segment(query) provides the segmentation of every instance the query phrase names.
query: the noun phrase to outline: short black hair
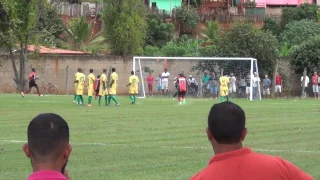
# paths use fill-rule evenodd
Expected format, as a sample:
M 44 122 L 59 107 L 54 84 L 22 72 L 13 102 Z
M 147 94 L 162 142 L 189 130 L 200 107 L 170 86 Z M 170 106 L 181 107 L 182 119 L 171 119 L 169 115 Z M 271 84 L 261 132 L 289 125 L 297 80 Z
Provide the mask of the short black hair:
M 32 68 L 32 71 L 35 72 L 35 68 Z
M 208 118 L 208 126 L 211 133 L 215 140 L 220 144 L 230 144 L 239 143 L 241 139 L 244 128 L 245 130 L 245 125 L 246 119 L 245 114 L 242 108 L 239 106 L 231 102 L 224 102 L 217 104 L 213 105 L 210 111 Z
M 107 72 L 107 69 L 103 69 L 103 73 Z
M 100 78 L 102 76 L 98 75 L 97 78 Z
M 79 67 L 77 71 L 80 72 L 81 71 L 81 67 L 80 69 Z
M 134 71 L 131 71 L 131 75 L 134 75 Z
M 90 73 L 93 73 L 93 69 L 90 69 Z
M 66 121 L 60 116 L 56 114 L 52 113 L 47 113 L 43 114 L 40 114 L 37 116 L 29 123 L 27 135 L 28 137 L 28 146 L 31 153 L 35 159 L 38 157 L 43 157 L 45 156 L 54 158 L 60 154 L 69 142 L 69 127 Z
M 114 72 L 117 70 L 114 68 L 113 67 L 111 71 Z

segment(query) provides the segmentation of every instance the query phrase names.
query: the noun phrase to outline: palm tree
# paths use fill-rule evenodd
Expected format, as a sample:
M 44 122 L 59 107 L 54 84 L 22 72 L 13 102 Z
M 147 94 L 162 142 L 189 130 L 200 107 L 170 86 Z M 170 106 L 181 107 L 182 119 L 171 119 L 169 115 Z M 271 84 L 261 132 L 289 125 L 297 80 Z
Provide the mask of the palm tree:
M 201 36 L 207 41 L 205 42 L 211 44 L 218 39 L 219 23 L 216 21 L 208 21 L 206 26 L 201 34 Z

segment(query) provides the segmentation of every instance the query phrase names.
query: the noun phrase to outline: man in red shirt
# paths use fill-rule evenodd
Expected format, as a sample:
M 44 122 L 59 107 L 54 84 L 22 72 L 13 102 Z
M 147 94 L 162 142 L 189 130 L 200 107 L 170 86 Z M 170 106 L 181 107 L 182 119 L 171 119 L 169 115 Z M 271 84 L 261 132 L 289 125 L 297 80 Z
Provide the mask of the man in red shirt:
M 33 173 L 29 176 L 27 180 L 47 180 L 51 179 L 60 180 L 71 180 L 65 168 L 67 164 L 72 149 L 69 143 L 69 128 L 67 122 L 63 118 L 56 114 L 48 113 L 46 114 L 41 114 L 35 117 L 29 124 L 27 132 L 28 141 L 23 147 L 24 152 L 27 157 L 31 159 L 31 163 L 33 168 Z
M 282 86 L 282 78 L 279 74 L 277 71 L 276 78 L 275 93 L 276 96 L 277 92 L 279 93 L 279 97 L 281 98 Z
M 153 96 L 153 87 L 154 79 L 152 75 L 152 72 L 149 72 L 149 76 L 147 77 L 148 89 L 148 96 Z
M 179 104 L 183 104 L 181 103 L 185 104 L 186 103 L 185 98 L 186 91 L 187 85 L 187 81 L 184 75 L 182 74 L 184 73 L 180 73 L 178 77 L 176 82 L 177 86 L 178 94 L 178 98 Z
M 312 77 L 313 91 L 314 95 L 314 99 L 319 99 L 319 88 L 318 84 L 319 82 L 317 72 L 314 72 L 314 75 Z
M 35 71 L 36 72 L 35 68 L 32 68 L 32 71 L 29 76 L 29 89 L 25 91 L 21 92 L 22 97 L 24 97 L 24 94 L 29 93 L 31 91 L 32 87 L 35 87 L 39 96 L 40 97 L 41 97 L 40 92 L 38 86 L 36 82 L 36 79 L 39 79 L 37 78 L 36 77 Z
M 254 152 L 248 148 L 243 148 L 242 142 L 245 138 L 247 131 L 245 125 L 246 117 L 244 112 L 241 107 L 231 102 L 225 102 L 216 104 L 212 107 L 208 117 L 208 126 L 206 130 L 208 139 L 212 146 L 215 154 L 209 162 L 209 165 L 190 179 L 193 180 L 268 180 L 313 180 L 313 178 L 291 163 L 278 157 L 260 154 Z

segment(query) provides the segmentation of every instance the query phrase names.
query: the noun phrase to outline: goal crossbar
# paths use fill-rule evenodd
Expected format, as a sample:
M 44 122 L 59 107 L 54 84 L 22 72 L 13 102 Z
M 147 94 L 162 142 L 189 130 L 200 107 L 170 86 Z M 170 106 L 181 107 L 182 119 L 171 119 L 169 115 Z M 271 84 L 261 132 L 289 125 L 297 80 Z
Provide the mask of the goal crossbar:
M 143 95 L 143 96 L 139 98 L 145 98 L 146 96 L 144 84 L 144 80 L 142 72 L 141 61 L 142 60 L 148 60 L 152 59 L 159 60 L 200 60 L 198 61 L 205 60 L 213 60 L 211 61 L 218 60 L 223 60 L 227 61 L 231 60 L 244 61 L 251 61 L 250 72 L 251 80 L 250 91 L 250 100 L 254 99 L 253 98 L 253 85 L 252 78 L 254 73 L 253 70 L 254 65 L 256 68 L 256 73 L 259 74 L 258 69 L 257 59 L 248 57 L 158 57 L 138 56 L 133 56 L 133 70 L 135 73 L 136 69 L 136 61 L 138 61 L 139 71 L 140 76 L 142 85 Z M 260 85 L 258 85 L 258 91 L 259 93 L 258 97 L 261 101 L 261 93 Z

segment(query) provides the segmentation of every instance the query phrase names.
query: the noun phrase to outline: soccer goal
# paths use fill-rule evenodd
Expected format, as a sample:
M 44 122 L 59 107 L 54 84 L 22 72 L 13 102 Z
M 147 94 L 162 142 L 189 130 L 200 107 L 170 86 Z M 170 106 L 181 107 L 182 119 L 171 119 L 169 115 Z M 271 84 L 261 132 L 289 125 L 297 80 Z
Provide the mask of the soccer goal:
M 188 96 L 203 98 L 219 98 L 219 86 L 218 81 L 220 76 L 228 76 L 230 81 L 229 86 L 229 97 L 234 98 L 246 98 L 252 100 L 261 100 L 261 91 L 259 74 L 257 60 L 258 59 L 250 58 L 212 57 L 153 57 L 135 56 L 133 59 L 133 70 L 140 79 L 140 98 L 145 98 L 152 93 L 149 93 L 150 86 L 147 81 L 149 74 L 153 77 L 154 81 L 152 85 L 152 90 L 154 96 L 172 96 L 176 90 L 174 83 L 174 80 L 179 73 L 183 73 L 189 82 L 188 86 L 187 95 Z M 163 74 L 166 68 L 170 75 L 168 78 Z

